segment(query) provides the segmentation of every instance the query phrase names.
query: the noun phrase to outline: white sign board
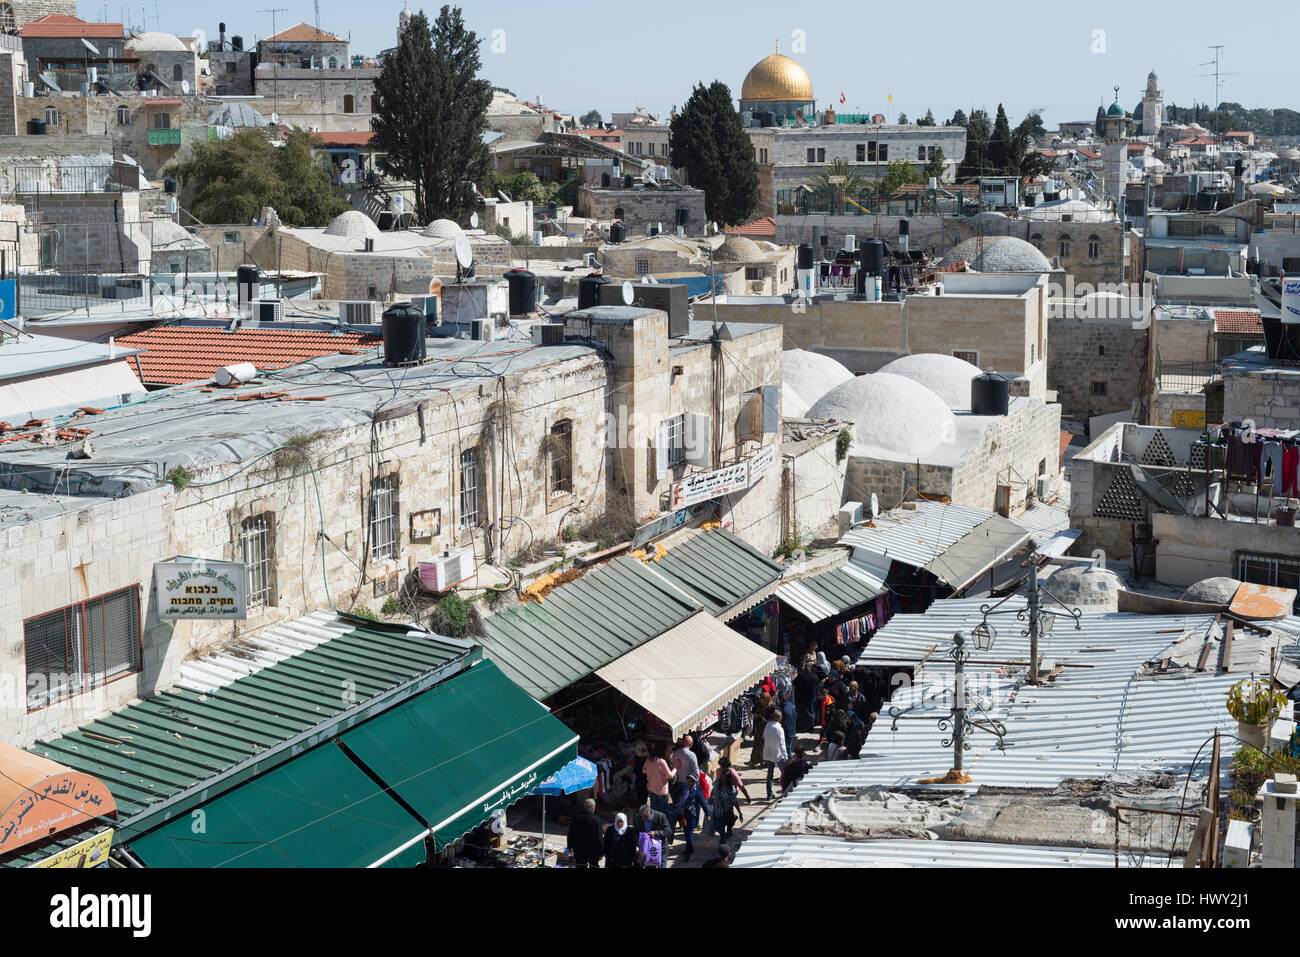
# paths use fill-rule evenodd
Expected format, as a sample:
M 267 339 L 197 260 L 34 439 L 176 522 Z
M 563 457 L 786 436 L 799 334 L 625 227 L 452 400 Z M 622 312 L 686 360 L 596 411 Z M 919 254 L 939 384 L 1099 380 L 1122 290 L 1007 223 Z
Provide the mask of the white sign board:
M 749 486 L 756 484 L 768 471 L 775 461 L 776 447 L 772 445 L 757 451 L 749 460 Z
M 672 509 L 678 509 L 725 495 L 747 490 L 749 483 L 749 462 L 746 461 L 714 471 L 691 476 L 672 486 Z
M 1282 283 L 1281 308 L 1281 322 L 1285 324 L 1300 324 L 1300 279 L 1285 278 Z
M 239 563 L 193 559 L 179 559 L 169 562 L 154 563 L 157 616 L 161 620 L 210 619 L 241 620 L 246 619 L 246 565 Z

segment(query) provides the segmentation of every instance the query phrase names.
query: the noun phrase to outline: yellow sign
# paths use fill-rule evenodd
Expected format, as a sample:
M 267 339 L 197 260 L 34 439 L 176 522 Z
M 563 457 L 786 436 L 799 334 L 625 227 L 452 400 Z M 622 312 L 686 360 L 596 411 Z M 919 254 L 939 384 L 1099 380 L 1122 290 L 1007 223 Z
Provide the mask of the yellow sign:
M 1171 423 L 1173 427 L 1203 429 L 1206 423 L 1206 416 L 1204 411 L 1190 410 L 1174 410 L 1172 414 Z
M 103 866 L 107 863 L 113 835 L 113 829 L 107 829 L 79 843 L 30 866 L 34 868 L 82 868 Z

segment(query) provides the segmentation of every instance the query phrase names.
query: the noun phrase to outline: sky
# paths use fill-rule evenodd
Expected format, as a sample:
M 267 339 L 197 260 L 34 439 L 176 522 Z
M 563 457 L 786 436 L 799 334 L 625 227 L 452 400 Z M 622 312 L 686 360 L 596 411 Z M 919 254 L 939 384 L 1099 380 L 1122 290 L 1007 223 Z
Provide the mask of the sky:
M 482 40 L 483 72 L 493 83 L 564 113 L 630 111 L 639 106 L 661 114 L 684 103 L 696 82 L 724 81 L 736 96 L 751 65 L 780 46 L 809 72 L 819 108 L 920 117 L 930 108 L 940 123 L 956 109 L 1005 107 L 1013 123 L 1030 110 L 1041 110 L 1049 128 L 1062 121 L 1092 119 L 1099 104 L 1109 105 L 1119 84 L 1121 102 L 1129 111 L 1139 102 L 1149 70 L 1157 72 L 1167 105 L 1214 100 L 1211 44 L 1222 44 L 1220 99 L 1255 107 L 1300 107 L 1300 59 L 1292 50 L 1300 15 L 1200 0 L 1174 3 L 1098 0 L 1085 7 L 1016 0 L 978 4 L 933 0 L 928 3 L 806 5 L 770 0 L 660 0 L 652 4 L 617 4 L 595 0 L 497 1 L 465 4 L 464 18 Z M 227 0 L 215 8 L 188 0 L 136 0 L 136 4 L 80 2 L 80 16 L 180 34 L 216 36 L 218 14 L 247 44 L 272 33 L 272 15 L 261 0 Z M 393 45 L 402 0 L 320 0 L 321 27 L 351 40 L 353 53 L 372 54 Z M 314 21 L 313 4 L 299 0 L 269 0 L 285 4 L 275 15 L 276 27 Z M 439 7 L 408 0 L 412 8 L 435 16 Z

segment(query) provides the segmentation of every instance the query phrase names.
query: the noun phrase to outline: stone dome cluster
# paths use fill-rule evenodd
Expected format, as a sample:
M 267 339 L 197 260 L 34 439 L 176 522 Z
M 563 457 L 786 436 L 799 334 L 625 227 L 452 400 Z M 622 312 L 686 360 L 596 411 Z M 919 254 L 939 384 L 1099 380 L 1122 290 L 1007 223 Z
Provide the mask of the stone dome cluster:
M 332 236 L 365 237 L 377 237 L 381 234 L 376 224 L 365 214 L 357 210 L 348 210 L 335 218 L 324 228 L 324 234 Z
M 788 350 L 782 353 L 782 404 L 783 414 L 789 417 L 804 417 L 815 402 L 833 388 L 854 378 L 853 373 L 837 361 L 827 356 L 803 350 Z
M 969 410 L 971 406 L 971 380 L 982 374 L 982 370 L 970 363 L 953 356 L 938 354 L 911 354 L 892 361 L 881 368 L 879 372 L 902 376 L 918 383 L 937 395 L 952 410 Z
M 808 413 L 809 418 L 846 420 L 854 422 L 853 435 L 856 443 L 909 459 L 919 457 L 938 445 L 956 440 L 956 419 L 951 410 L 936 393 L 910 378 L 885 372 L 856 377 L 833 388 L 814 403 Z

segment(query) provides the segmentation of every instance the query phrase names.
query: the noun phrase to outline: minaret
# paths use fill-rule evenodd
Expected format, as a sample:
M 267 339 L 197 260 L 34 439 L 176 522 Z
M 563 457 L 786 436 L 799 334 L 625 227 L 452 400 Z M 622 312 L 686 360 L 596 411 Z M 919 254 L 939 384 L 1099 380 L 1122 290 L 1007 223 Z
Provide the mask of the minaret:
M 1132 119 L 1118 102 L 1119 87 L 1115 86 L 1115 100 L 1107 111 L 1103 124 L 1102 136 L 1103 182 L 1106 195 L 1116 206 L 1117 214 L 1123 219 L 1128 167 L 1127 148 Z
M 1160 130 L 1163 119 L 1163 95 L 1159 89 L 1157 74 L 1153 71 L 1148 75 L 1147 83 L 1142 102 L 1142 117 L 1140 135 L 1144 137 L 1156 137 Z
M 409 24 L 412 15 L 405 3 L 403 9 L 399 14 L 399 24 L 397 34 L 399 43 L 404 34 Z

